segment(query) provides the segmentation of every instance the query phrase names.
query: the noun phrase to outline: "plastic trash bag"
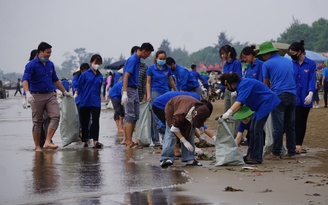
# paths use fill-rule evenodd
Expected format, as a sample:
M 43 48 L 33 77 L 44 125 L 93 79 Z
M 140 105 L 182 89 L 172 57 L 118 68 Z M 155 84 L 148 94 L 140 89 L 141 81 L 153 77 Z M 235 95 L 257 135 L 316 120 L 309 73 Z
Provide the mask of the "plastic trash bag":
M 272 123 L 271 114 L 270 114 L 264 126 L 265 136 L 265 144 L 263 150 L 263 156 L 264 156 L 271 153 L 273 145 L 273 128 Z M 287 154 L 287 150 L 285 146 L 283 144 L 281 151 L 281 156 L 283 156 Z
M 234 138 L 236 134 L 236 124 L 235 120 L 231 118 L 224 120 L 223 120 L 219 118 L 218 120 L 218 124 L 217 137 L 215 144 L 216 152 L 216 166 L 229 165 L 241 165 L 245 164 L 243 159 L 243 155 L 238 147 L 235 142 Z
M 106 108 L 109 109 L 114 109 L 113 106 L 112 102 L 113 101 L 109 100 Z
M 144 102 L 140 103 L 140 112 L 139 119 L 136 124 L 137 132 L 138 144 L 142 146 L 149 146 L 151 143 L 151 112 L 149 109 L 149 101 Z
M 78 113 L 74 98 L 70 97 L 63 97 L 60 104 L 60 131 L 62 142 L 64 147 L 74 142 L 78 142 L 79 140 L 79 126 L 80 126 Z

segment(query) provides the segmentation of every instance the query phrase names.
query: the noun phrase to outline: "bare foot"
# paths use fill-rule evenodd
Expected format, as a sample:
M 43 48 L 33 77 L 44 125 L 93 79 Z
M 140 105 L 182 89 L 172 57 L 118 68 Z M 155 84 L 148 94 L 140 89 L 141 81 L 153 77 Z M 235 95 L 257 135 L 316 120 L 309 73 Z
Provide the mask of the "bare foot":
M 58 147 L 59 146 L 49 143 L 51 144 L 44 144 L 44 149 L 57 149 Z
M 42 152 L 42 148 L 40 147 L 36 147 L 35 150 L 37 152 Z
M 124 131 L 124 129 L 120 129 L 119 127 L 118 131 L 119 133 L 123 133 Z

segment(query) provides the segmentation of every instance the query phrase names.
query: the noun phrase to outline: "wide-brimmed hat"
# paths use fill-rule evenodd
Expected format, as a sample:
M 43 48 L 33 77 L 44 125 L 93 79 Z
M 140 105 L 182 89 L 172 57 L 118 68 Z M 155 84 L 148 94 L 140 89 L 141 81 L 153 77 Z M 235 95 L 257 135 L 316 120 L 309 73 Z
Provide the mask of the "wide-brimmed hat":
M 273 46 L 272 42 L 268 41 L 266 42 L 265 42 L 259 45 L 259 54 L 258 52 L 257 56 L 272 52 L 276 52 L 280 50 L 278 49 L 277 49 Z
M 254 113 L 251 109 L 244 105 L 239 111 L 235 113 L 233 117 L 236 119 L 240 120 L 244 119 L 248 117 Z
M 327 66 L 328 68 L 328 61 L 326 61 L 324 62 L 325 66 Z
M 204 123 L 209 116 L 210 118 L 210 111 L 206 105 L 203 105 L 196 107 L 195 110 L 197 113 L 198 114 L 194 117 L 193 122 L 194 126 L 197 128 L 203 127 L 204 125 Z

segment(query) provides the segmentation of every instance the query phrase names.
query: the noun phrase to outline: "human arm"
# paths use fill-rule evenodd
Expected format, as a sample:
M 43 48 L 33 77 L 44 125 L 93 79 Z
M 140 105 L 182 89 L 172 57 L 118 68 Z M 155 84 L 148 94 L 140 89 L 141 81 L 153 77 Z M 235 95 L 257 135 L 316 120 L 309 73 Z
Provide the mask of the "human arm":
M 237 146 L 240 144 L 243 134 L 242 132 L 238 132 L 236 137 L 235 140 Z
M 73 97 L 71 93 L 68 93 L 62 84 L 60 80 L 59 80 L 55 82 L 54 81 L 54 85 L 62 92 L 64 96 L 71 97 Z
M 263 78 L 263 83 L 269 87 L 270 89 L 270 83 L 269 78 Z
M 192 145 L 187 141 L 181 133 L 180 131 L 175 131 L 174 133 L 180 140 L 188 150 L 192 152 L 194 149 Z M 173 128 L 175 127 L 173 126 L 172 126 Z M 172 128 L 171 129 L 172 131 Z
M 226 119 L 230 117 L 228 116 L 231 116 L 235 113 L 239 111 L 239 110 L 242 106 L 242 103 L 238 101 L 235 101 L 235 102 L 228 111 L 227 111 L 222 115 L 221 119 Z
M 176 85 L 172 77 L 173 76 L 169 76 L 168 78 L 170 86 L 171 86 L 174 91 L 177 91 Z
M 152 77 L 151 76 L 147 76 L 147 82 L 146 86 L 147 94 L 147 101 L 151 100 L 151 81 Z
M 125 72 L 124 76 L 123 77 L 123 84 L 122 93 L 121 104 L 124 105 L 128 99 L 127 94 L 128 79 L 130 75 L 130 73 L 129 72 Z

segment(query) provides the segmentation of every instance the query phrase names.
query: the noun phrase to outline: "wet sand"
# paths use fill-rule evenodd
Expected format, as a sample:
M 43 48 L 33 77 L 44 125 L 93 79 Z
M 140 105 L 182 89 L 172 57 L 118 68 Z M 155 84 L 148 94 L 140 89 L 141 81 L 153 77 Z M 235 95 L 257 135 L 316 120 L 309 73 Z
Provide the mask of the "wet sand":
M 54 142 L 61 147 L 54 151 L 46 150 L 40 153 L 33 152 L 33 140 L 31 136 L 31 115 L 30 110 L 22 110 L 21 105 L 21 98 L 12 96 L 8 99 L 0 101 L 0 135 L 1 139 L 0 152 L 0 204 L 328 204 L 328 173 L 323 169 L 315 172 L 311 171 L 312 167 L 321 167 L 320 155 L 327 153 L 327 148 L 317 146 L 308 148 L 308 153 L 300 155 L 296 160 L 266 161 L 254 170 L 244 170 L 242 166 L 228 166 L 216 167 L 212 161 L 202 161 L 203 167 L 186 167 L 178 159 L 168 170 L 162 170 L 159 166 L 160 148 L 146 147 L 142 149 L 127 149 L 118 143 L 122 137 L 116 133 L 112 110 L 102 109 L 101 118 L 100 141 L 105 145 L 104 149 L 96 150 L 91 148 L 83 149 L 81 144 L 76 143 L 62 148 L 59 130 L 55 133 Z M 214 106 L 214 113 L 208 123 L 210 128 L 215 132 L 216 124 L 213 120 L 217 114 L 221 114 L 222 101 L 215 101 Z M 203 148 L 208 157 L 215 155 L 215 147 Z M 229 192 L 225 191 L 228 186 L 242 191 Z M 245 147 L 240 148 L 245 152 Z M 207 141 L 212 143 L 211 138 Z

